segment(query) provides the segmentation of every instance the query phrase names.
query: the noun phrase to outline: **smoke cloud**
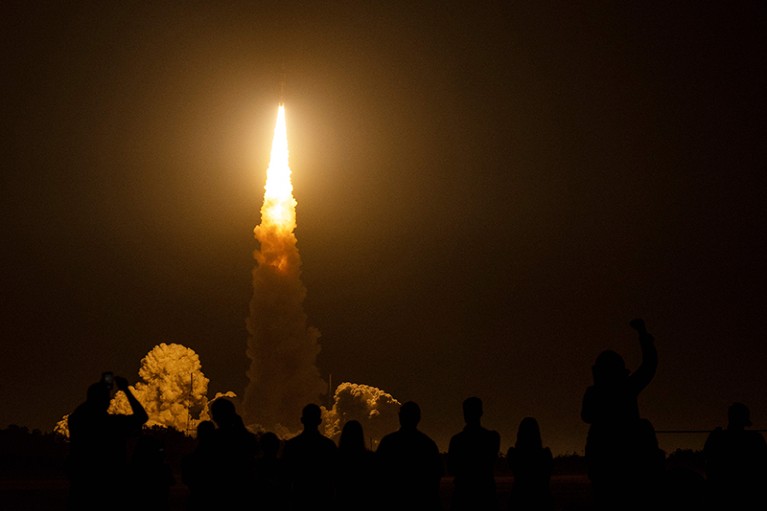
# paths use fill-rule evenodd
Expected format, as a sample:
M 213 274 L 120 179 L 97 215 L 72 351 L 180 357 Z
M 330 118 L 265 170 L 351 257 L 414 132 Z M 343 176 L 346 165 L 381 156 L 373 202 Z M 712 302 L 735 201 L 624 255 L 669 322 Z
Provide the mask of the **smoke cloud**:
M 261 222 L 253 231 L 259 247 L 254 252 L 255 266 L 252 272 L 253 291 L 246 323 L 248 335 L 246 353 L 251 362 L 247 375 L 249 381 L 238 411 L 253 431 L 273 431 L 285 439 L 300 431 L 300 414 L 307 403 L 321 403 L 327 386 L 321 377 L 316 362 L 320 349 L 318 329 L 309 325 L 303 304 L 307 291 L 301 280 L 301 261 L 294 232 L 296 225 L 296 202 L 292 194 L 285 122 L 284 106 L 280 105 L 261 212 Z M 148 426 L 162 426 L 193 434 L 200 421 L 209 419 L 207 391 L 209 380 L 203 375 L 198 355 L 192 350 L 179 344 L 162 343 L 150 351 L 141 362 L 140 381 L 131 390 L 149 414 Z M 324 433 L 337 440 L 347 420 L 359 420 L 373 446 L 385 434 L 396 429 L 399 401 L 383 390 L 367 385 L 344 382 L 335 389 L 333 404 L 329 409 L 322 406 Z M 110 405 L 110 413 L 130 413 L 129 403 L 121 392 Z M 68 436 L 66 417 L 56 427 L 57 431 Z M 236 397 L 230 392 L 223 395 Z
M 253 230 L 260 247 L 254 252 L 256 265 L 252 272 L 253 292 L 246 323 L 248 334 L 246 354 L 252 362 L 247 372 L 249 383 L 244 393 L 241 411 L 244 420 L 258 429 L 265 429 L 284 434 L 298 429 L 301 410 L 309 402 L 319 402 L 326 386 L 316 365 L 316 359 L 320 351 L 319 330 L 309 325 L 303 306 L 306 290 L 301 280 L 301 261 L 294 232 L 296 202 L 293 197 L 288 162 L 284 107 L 280 105 L 261 213 L 261 223 Z
M 134 394 L 146 409 L 149 419 L 147 426 L 160 426 L 173 428 L 182 431 L 194 431 L 201 415 L 207 416 L 207 392 L 209 380 L 203 373 L 199 357 L 193 350 L 180 344 L 172 344 L 161 343 L 153 348 L 141 361 L 139 372 L 140 381 L 132 388 Z M 123 393 L 118 393 L 109 410 L 113 413 L 131 413 L 129 404 Z
M 179 344 L 172 344 L 161 343 L 153 348 L 141 361 L 139 372 L 140 381 L 130 388 L 134 395 L 144 407 L 149 417 L 147 426 L 158 426 L 170 428 L 193 435 L 200 421 L 209 419 L 207 391 L 209 380 L 203 373 L 199 357 L 192 349 Z M 132 414 L 127 398 L 119 391 L 112 400 L 108 412 L 114 414 Z M 68 437 L 67 415 L 55 426 L 54 431 Z M 233 391 L 222 394 L 218 393 L 213 399 L 222 396 L 235 397 Z
M 245 391 L 242 409 L 243 418 L 256 430 L 271 430 L 284 438 L 299 431 L 302 408 L 309 403 L 320 403 L 327 386 L 320 375 L 316 362 L 320 349 L 318 329 L 309 325 L 303 304 L 307 291 L 301 280 L 301 260 L 294 231 L 296 227 L 296 201 L 292 195 L 291 172 L 289 165 L 284 106 L 279 107 L 261 212 L 261 223 L 253 230 L 260 247 L 253 253 L 257 264 L 252 272 L 253 292 L 246 324 L 248 332 L 247 354 L 251 361 L 248 372 L 249 384 Z M 323 408 L 323 422 L 326 435 L 337 439 L 345 422 L 352 419 L 359 420 L 366 429 L 366 434 L 376 440 L 396 427 L 399 402 L 387 393 L 374 387 L 346 382 L 336 388 L 332 408 Z
M 398 411 L 401 403 L 391 395 L 380 389 L 368 385 L 345 382 L 337 386 L 334 395 L 334 402 L 331 409 L 323 408 L 323 425 L 325 435 L 337 440 L 340 435 L 344 424 L 350 420 L 357 420 L 362 424 L 365 434 L 370 440 L 371 447 L 376 446 L 382 437 L 386 434 L 397 429 L 398 425 Z

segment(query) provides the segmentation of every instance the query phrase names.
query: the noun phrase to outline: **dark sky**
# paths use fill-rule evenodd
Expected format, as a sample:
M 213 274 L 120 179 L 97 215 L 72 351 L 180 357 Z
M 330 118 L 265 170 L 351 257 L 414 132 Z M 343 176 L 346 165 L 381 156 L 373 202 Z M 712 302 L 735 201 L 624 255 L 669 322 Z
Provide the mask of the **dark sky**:
M 0 8 L 2 312 L 0 319 L 0 427 L 13 423 L 48 430 L 83 399 L 86 386 L 108 368 L 136 381 L 140 359 L 158 342 L 185 344 L 199 354 L 212 393 L 246 387 L 245 323 L 251 292 L 252 257 L 283 65 L 287 74 L 286 110 L 308 317 L 322 334 L 318 367 L 326 378 L 372 385 L 423 406 L 422 428 L 443 448 L 463 424 L 459 406 L 469 394 L 484 398 L 486 426 L 501 431 L 503 451 L 513 443 L 518 422 L 529 414 L 539 419 L 545 443 L 558 452 L 582 451 L 586 429 L 578 414 L 594 358 L 602 349 L 616 349 L 636 368 L 640 349 L 627 321 L 641 315 L 656 338 L 661 360 L 657 376 L 640 400 L 641 411 L 659 429 L 708 429 L 724 423 L 728 404 L 739 399 L 750 406 L 755 427 L 767 427 L 767 299 L 765 70 L 767 9 L 765 2 L 462 2 L 10 2 Z M 702 446 L 703 435 L 662 435 L 661 447 Z

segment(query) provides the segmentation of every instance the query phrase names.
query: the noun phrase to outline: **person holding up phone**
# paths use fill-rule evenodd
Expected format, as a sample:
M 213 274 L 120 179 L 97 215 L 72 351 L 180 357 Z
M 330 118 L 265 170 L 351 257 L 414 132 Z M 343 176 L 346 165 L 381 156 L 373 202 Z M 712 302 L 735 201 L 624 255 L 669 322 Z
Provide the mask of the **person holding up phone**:
M 148 416 L 144 408 L 130 390 L 127 379 L 105 371 L 101 379 L 88 387 L 86 400 L 77 407 L 68 417 L 68 423 L 70 435 L 70 448 L 67 468 L 70 481 L 68 509 L 96 509 L 106 505 L 113 509 L 120 509 L 120 505 L 125 499 L 121 497 L 126 490 L 125 485 L 128 460 L 128 443 L 131 438 L 140 434 L 142 426 L 147 422 Z M 109 414 L 108 410 L 112 396 L 112 385 L 126 395 L 133 414 Z

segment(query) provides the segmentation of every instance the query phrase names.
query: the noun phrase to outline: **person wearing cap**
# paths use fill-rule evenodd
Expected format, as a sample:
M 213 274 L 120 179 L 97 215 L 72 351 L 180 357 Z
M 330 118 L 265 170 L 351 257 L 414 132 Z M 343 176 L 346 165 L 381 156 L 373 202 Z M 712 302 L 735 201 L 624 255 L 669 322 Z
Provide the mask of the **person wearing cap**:
M 703 451 L 705 462 L 706 480 L 712 509 L 767 509 L 765 487 L 767 483 L 767 443 L 759 431 L 746 429 L 752 425 L 749 408 L 742 403 L 735 402 L 729 406 L 727 428 L 717 427 L 707 437 Z

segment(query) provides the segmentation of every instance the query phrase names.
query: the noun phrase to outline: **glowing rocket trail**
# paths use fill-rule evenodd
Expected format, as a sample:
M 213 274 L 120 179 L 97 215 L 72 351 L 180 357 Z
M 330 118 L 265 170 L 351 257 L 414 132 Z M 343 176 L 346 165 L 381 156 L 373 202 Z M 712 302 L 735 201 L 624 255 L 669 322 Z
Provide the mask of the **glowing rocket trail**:
M 292 194 L 291 170 L 288 164 L 288 151 L 284 104 L 279 105 L 261 213 L 261 223 L 253 230 L 260 247 L 253 253 L 257 264 L 252 272 L 253 291 L 247 323 L 248 335 L 247 354 L 252 362 L 247 373 L 249 383 L 244 394 L 241 412 L 245 421 L 279 433 L 298 430 L 301 409 L 309 402 L 318 402 L 326 387 L 316 366 L 316 358 L 320 350 L 318 330 L 307 325 L 307 316 L 302 308 L 306 290 L 300 278 L 301 262 L 294 233 L 296 226 L 296 201 Z

